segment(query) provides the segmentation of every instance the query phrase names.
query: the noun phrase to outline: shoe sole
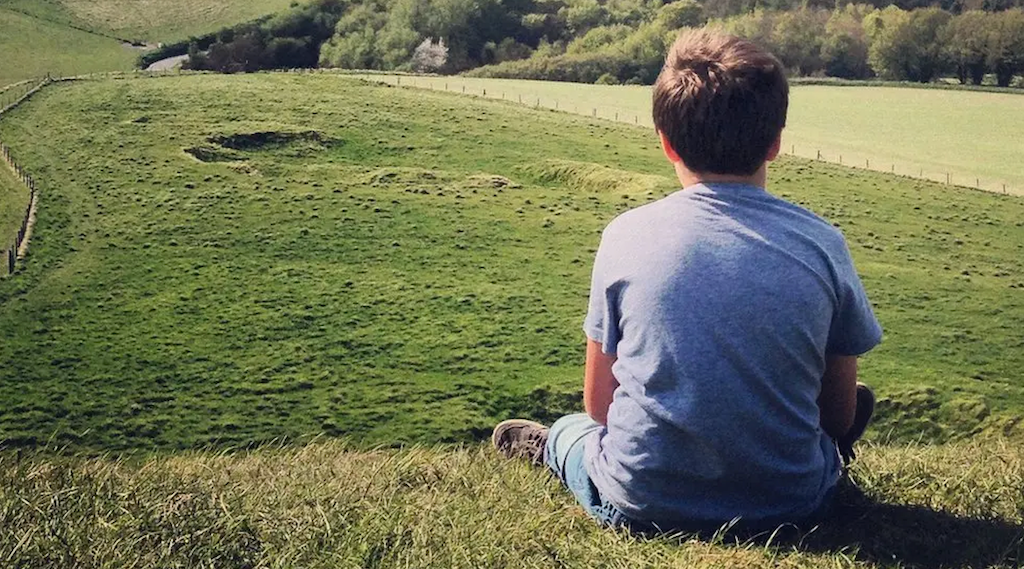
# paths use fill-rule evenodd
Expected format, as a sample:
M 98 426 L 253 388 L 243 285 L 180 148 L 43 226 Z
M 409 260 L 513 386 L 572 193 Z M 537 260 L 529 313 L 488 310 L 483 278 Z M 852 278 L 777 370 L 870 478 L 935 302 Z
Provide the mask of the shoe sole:
M 493 430 L 491 440 L 492 444 L 496 449 L 498 446 L 498 438 L 506 429 L 506 427 L 514 425 L 517 426 L 531 426 L 540 429 L 548 430 L 548 426 L 542 424 L 534 421 L 522 419 L 510 419 L 501 422 L 496 425 Z

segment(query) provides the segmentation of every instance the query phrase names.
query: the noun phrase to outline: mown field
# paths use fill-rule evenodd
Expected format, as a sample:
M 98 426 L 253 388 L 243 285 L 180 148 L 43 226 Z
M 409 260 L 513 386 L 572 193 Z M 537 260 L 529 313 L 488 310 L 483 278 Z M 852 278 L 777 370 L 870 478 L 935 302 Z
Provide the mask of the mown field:
M 792 88 L 788 121 L 784 137 L 784 152 L 815 159 L 820 149 L 823 160 L 944 182 L 948 179 L 955 185 L 981 188 L 1024 195 L 1024 170 L 1019 167 L 1024 141 L 1016 134 L 1024 130 L 1024 95 L 953 90 L 813 85 L 797 85 Z M 458 92 L 512 100 L 526 104 L 568 111 L 652 127 L 650 87 L 640 86 L 616 86 L 462 77 L 401 77 L 405 84 Z M 395 75 L 368 75 L 393 84 L 401 80 Z
M 350 438 L 358 445 L 479 440 L 496 420 L 519 414 L 546 420 L 579 407 L 584 316 L 590 266 L 601 228 L 617 213 L 676 190 L 676 184 L 648 129 L 479 99 L 365 83 L 349 77 L 268 74 L 243 76 L 188 76 L 54 85 L 0 121 L 0 136 L 15 147 L 44 190 L 27 270 L 0 283 L 0 438 L 13 447 L 53 442 L 81 449 L 180 448 L 328 434 Z M 875 439 L 932 441 L 1014 428 L 1024 411 L 1024 336 L 1024 201 L 786 157 L 773 167 L 771 191 L 816 210 L 843 229 L 886 332 L 885 343 L 862 362 L 862 375 L 882 396 Z

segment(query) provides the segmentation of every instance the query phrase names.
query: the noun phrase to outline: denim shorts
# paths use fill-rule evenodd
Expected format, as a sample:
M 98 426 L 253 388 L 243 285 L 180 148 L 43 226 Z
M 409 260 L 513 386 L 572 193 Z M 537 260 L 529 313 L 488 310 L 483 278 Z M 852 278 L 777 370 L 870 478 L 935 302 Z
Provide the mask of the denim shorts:
M 622 527 L 641 532 L 686 531 L 717 531 L 723 523 L 695 523 L 681 522 L 669 524 L 659 524 L 630 518 L 616 506 L 603 498 L 591 479 L 585 467 L 585 438 L 591 433 L 602 430 L 603 426 L 595 422 L 585 412 L 561 417 L 550 427 L 545 455 L 546 464 L 570 491 L 585 511 L 601 525 L 613 527 Z M 815 525 L 829 515 L 835 491 L 833 486 L 815 512 L 801 520 L 761 520 L 750 524 L 741 522 L 732 526 L 738 531 L 766 530 L 783 525 L 798 524 L 809 527 Z
M 614 527 L 628 525 L 630 521 L 617 507 L 603 499 L 591 480 L 585 466 L 584 456 L 585 438 L 590 433 L 601 430 L 602 426 L 594 421 L 585 412 L 561 417 L 550 427 L 545 455 L 547 465 L 571 492 L 587 513 L 601 524 Z

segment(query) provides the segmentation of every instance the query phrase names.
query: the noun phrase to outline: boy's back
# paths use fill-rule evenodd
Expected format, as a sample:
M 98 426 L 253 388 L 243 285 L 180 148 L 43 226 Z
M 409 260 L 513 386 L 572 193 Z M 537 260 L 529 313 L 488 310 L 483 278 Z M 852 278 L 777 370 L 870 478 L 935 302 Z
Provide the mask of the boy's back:
M 595 263 L 585 330 L 588 337 L 583 392 L 586 413 L 562 417 L 549 428 L 526 420 L 508 420 L 495 427 L 492 441 L 506 455 L 523 454 L 550 466 L 592 516 L 611 525 L 678 527 L 717 525 L 741 516 L 751 526 L 797 521 L 819 510 L 840 474 L 835 438 L 846 456 L 866 425 L 874 402 L 869 390 L 857 385 L 856 357 L 878 344 L 881 334 L 840 232 L 818 217 L 767 193 L 767 164 L 778 156 L 788 108 L 788 85 L 780 62 L 751 42 L 707 30 L 684 31 L 670 50 L 653 91 L 653 116 L 663 150 L 684 188 L 673 195 L 620 216 L 605 230 Z
M 596 259 L 585 332 L 618 358 L 612 368 L 619 384 L 607 417 L 607 429 L 591 433 L 586 440 L 586 465 L 599 492 L 631 518 L 666 523 L 681 520 L 719 522 L 743 512 L 748 519 L 794 519 L 810 514 L 839 477 L 839 461 L 833 442 L 819 427 L 818 399 L 826 351 L 855 354 L 874 347 L 880 334 L 840 233 L 815 215 L 753 186 L 715 183 L 696 185 L 619 217 L 606 228 Z

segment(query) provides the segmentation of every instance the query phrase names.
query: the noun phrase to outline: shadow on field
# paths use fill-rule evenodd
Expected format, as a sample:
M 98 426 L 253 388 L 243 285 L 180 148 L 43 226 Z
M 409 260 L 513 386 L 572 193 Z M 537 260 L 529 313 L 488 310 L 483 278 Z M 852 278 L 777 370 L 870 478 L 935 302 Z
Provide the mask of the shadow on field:
M 882 565 L 924 569 L 952 567 L 986 567 L 995 566 L 1018 567 L 1024 560 L 1022 542 L 1024 526 L 999 519 L 968 518 L 921 506 L 895 504 L 880 502 L 867 496 L 854 486 L 842 484 L 832 514 L 814 531 L 804 534 L 795 530 L 781 540 L 767 536 L 754 538 L 754 543 L 771 541 L 773 546 L 820 553 L 848 552 L 858 560 Z

